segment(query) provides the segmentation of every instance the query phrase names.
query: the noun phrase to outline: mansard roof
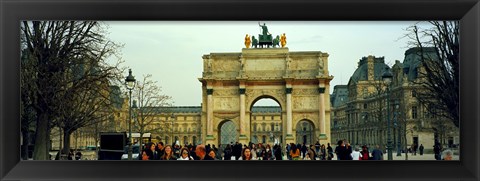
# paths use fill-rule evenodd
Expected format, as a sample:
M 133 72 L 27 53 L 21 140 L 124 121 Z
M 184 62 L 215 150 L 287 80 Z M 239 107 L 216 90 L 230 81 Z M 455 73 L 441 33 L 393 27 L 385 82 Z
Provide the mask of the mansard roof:
M 348 102 L 348 86 L 346 85 L 337 85 L 333 87 L 335 88 L 334 89 L 332 95 L 330 96 L 331 100 L 331 106 L 334 107 L 338 107 Z
M 405 52 L 405 57 L 403 63 L 403 73 L 407 75 L 408 76 L 408 80 L 411 81 L 415 80 L 418 76 L 418 69 L 422 64 L 422 60 L 421 53 L 423 52 L 423 55 L 425 59 L 438 60 L 438 56 L 437 56 L 435 47 L 423 47 L 423 51 L 420 47 L 414 47 L 416 48 L 411 48 L 406 51 Z
M 357 83 L 360 81 L 363 81 L 368 80 L 368 57 L 361 57 L 363 58 L 359 60 L 357 69 L 355 71 L 352 76 L 351 76 L 348 84 Z M 384 57 L 374 57 L 374 80 L 380 80 L 382 79 L 382 75 L 384 71 L 384 70 L 389 66 L 385 64 Z

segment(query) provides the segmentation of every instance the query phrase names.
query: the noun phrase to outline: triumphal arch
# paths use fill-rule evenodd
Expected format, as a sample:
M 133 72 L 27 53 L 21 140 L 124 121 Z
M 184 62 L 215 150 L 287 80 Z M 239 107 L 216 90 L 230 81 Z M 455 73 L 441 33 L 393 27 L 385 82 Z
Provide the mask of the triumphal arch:
M 246 144 L 255 140 L 254 134 L 257 130 L 257 124 L 252 124 L 256 119 L 252 110 L 254 103 L 263 98 L 270 98 L 276 101 L 279 106 L 277 113 L 269 118 L 272 123 L 267 122 L 258 130 L 266 132 L 280 131 L 278 143 L 291 143 L 306 142 L 312 144 L 317 141 L 324 143 L 330 142 L 330 108 L 329 83 L 333 78 L 328 71 L 328 54 L 320 51 L 311 51 L 291 52 L 287 47 L 279 48 L 274 47 L 258 48 L 243 48 L 241 52 L 231 53 L 212 53 L 203 55 L 203 75 L 199 80 L 202 84 L 202 114 L 201 119 L 203 143 L 221 145 L 236 141 Z M 226 124 L 232 133 L 227 140 L 224 135 Z M 308 138 L 301 133 L 311 132 Z

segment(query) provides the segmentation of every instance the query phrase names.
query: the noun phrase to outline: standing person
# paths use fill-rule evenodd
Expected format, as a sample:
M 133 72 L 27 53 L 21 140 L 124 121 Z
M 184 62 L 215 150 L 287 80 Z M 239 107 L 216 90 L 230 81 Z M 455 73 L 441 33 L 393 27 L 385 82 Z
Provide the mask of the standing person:
M 215 155 L 215 160 L 221 160 L 222 159 L 221 156 L 221 151 L 220 153 L 219 148 L 216 147 L 214 143 L 212 146 L 213 151 L 214 150 L 216 157 Z
M 420 155 L 423 155 L 424 147 L 422 143 L 419 148 L 419 151 Z
M 291 146 L 290 154 L 293 161 L 294 160 L 300 160 L 300 151 L 299 147 L 298 149 L 296 145 L 292 143 Z
M 158 158 L 162 157 L 164 153 L 164 143 L 162 142 L 158 142 L 156 149 L 157 153 L 159 154 Z
M 288 160 L 292 160 L 290 153 L 291 148 L 291 144 L 287 144 L 286 149 L 287 158 Z
M 418 145 L 419 144 L 415 143 L 413 145 L 413 151 L 414 155 L 417 155 Z
M 194 160 L 192 156 L 190 156 L 190 151 L 188 150 L 189 149 L 185 147 L 181 149 L 181 156 L 176 160 Z
M 359 149 L 357 146 L 354 150 L 354 152 L 353 150 L 351 154 L 352 160 L 360 160 L 362 158 L 362 154 L 360 154 Z
M 237 142 L 236 142 L 235 146 L 233 148 L 233 155 L 234 155 L 236 160 L 237 160 L 241 157 L 242 151 L 242 144 Z
M 326 160 L 327 158 L 327 154 L 328 156 L 327 150 L 324 144 L 322 144 L 319 151 L 321 152 L 317 153 L 317 154 L 319 158 L 319 160 Z
M 307 153 L 308 157 L 312 160 L 316 160 L 317 156 L 315 150 L 315 145 L 311 145 Z
M 73 149 L 70 149 L 68 155 L 68 160 L 73 160 L 74 156 Z
M 345 157 L 346 155 L 346 160 L 353 160 L 352 155 L 351 155 L 353 151 L 352 148 L 352 147 L 349 142 L 345 140 L 345 146 L 346 150 Z
M 177 160 L 177 158 L 176 158 L 172 148 L 170 145 L 166 145 L 164 149 L 165 151 L 164 155 L 159 159 L 161 160 Z
M 212 149 L 211 148 L 209 152 L 208 153 L 208 157 L 209 155 L 212 159 L 213 157 L 213 160 L 218 160 L 216 156 L 216 152 Z
M 190 155 L 194 160 L 198 160 L 198 157 L 195 152 L 197 145 L 192 145 L 194 146 L 190 147 Z
M 78 150 L 75 154 L 75 160 L 80 160 L 82 156 L 82 153 L 79 151 Z
M 441 156 L 440 153 L 442 149 L 442 148 L 439 142 L 436 140 L 434 145 L 433 147 L 435 148 L 433 148 L 435 156 L 436 161 L 437 160 L 441 160 Z
M 315 150 L 317 154 L 320 152 L 320 144 L 318 140 L 315 144 Z
M 175 157 L 178 158 L 180 157 L 180 151 L 181 147 L 180 147 L 179 143 L 176 143 L 174 147 L 173 148 L 173 152 Z
M 278 145 L 275 145 L 273 149 L 275 150 L 274 152 L 275 160 L 283 160 L 282 157 L 282 149 L 281 149 L 282 147 Z
M 266 148 L 263 155 L 262 154 L 263 160 L 272 160 L 272 158 L 273 156 L 271 147 L 268 143 L 266 147 Z
M 337 160 L 346 160 L 347 158 L 347 154 L 346 156 L 347 151 L 343 140 L 339 140 L 337 143 L 337 147 L 335 148 L 335 152 L 337 156 Z
M 418 145 L 415 143 L 414 142 L 412 146 L 413 148 L 413 155 L 417 155 L 416 154 L 418 148 Z
M 200 144 L 199 146 L 198 144 L 195 150 L 196 155 L 198 156 L 198 160 L 213 160 L 213 158 L 211 158 L 211 157 L 207 155 L 205 145 Z
M 372 160 L 383 160 L 383 153 L 380 149 L 380 146 L 378 145 L 377 144 L 375 148 L 372 152 Z
M 252 160 L 252 156 L 251 151 L 249 147 L 245 147 L 242 151 L 242 155 L 241 159 L 244 160 Z
M 361 156 L 360 160 L 369 160 L 370 157 L 369 154 L 368 148 L 365 144 L 362 148 L 362 151 L 360 152 Z
M 155 145 L 156 144 L 151 142 L 150 144 L 152 144 L 147 147 L 148 149 L 149 147 L 151 151 L 153 155 L 153 156 L 151 160 L 159 160 L 161 156 L 156 149 L 158 147 Z
M 151 143 L 147 143 L 144 150 L 142 152 L 142 156 L 138 159 L 145 160 L 158 160 L 158 152 L 154 149 L 156 148 L 155 144 L 150 142 Z
M 327 143 L 328 147 L 327 145 L 327 151 L 328 155 L 327 160 L 332 160 L 334 158 L 333 149 L 330 144 L 331 143 Z
M 258 159 L 257 156 L 257 149 L 255 145 L 256 144 L 251 144 L 251 151 L 252 157 L 254 160 Z
M 307 148 L 304 142 L 301 147 L 302 157 L 304 160 L 307 151 L 309 150 Z
M 224 158 L 222 159 L 227 160 L 231 160 L 232 154 L 232 150 L 231 145 L 227 144 L 226 148 L 224 150 Z

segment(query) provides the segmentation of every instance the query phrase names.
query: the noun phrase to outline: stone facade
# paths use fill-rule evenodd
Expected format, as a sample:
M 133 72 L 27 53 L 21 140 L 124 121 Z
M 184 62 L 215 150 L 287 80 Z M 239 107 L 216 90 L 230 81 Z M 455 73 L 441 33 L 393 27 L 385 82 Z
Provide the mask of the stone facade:
M 277 122 L 273 122 L 273 125 L 282 125 L 278 130 L 285 130 L 280 133 L 274 129 L 272 133 L 268 133 L 270 138 L 278 137 L 282 142 L 296 142 L 296 134 L 297 123 L 303 120 L 308 120 L 314 129 L 314 141 L 330 142 L 330 120 L 329 94 L 325 94 L 329 89 L 329 82 L 334 78 L 328 74 L 328 54 L 320 52 L 289 52 L 288 48 L 268 48 L 266 49 L 244 49 L 239 53 L 211 53 L 203 56 L 204 66 L 203 77 L 198 79 L 202 84 L 203 97 L 202 102 L 202 125 L 206 125 L 201 132 L 207 133 L 201 137 L 208 144 L 220 144 L 221 128 L 226 121 L 232 121 L 236 127 L 238 134 L 235 140 L 244 144 L 261 137 L 263 142 L 264 134 L 251 129 L 256 120 L 251 118 L 259 117 L 252 112 L 252 104 L 263 98 L 270 98 L 276 101 L 280 107 L 280 112 L 266 114 L 277 118 Z
M 391 138 L 394 153 L 400 145 L 400 149 L 408 149 L 414 142 L 418 145 L 423 144 L 426 152 L 431 152 L 436 139 L 446 147 L 459 144 L 459 128 L 456 128 L 451 121 L 430 115 L 424 106 L 418 102 L 415 96 L 415 92 L 422 90 L 421 85 L 414 83 L 420 81 L 419 75 L 422 67 L 415 49 L 408 49 L 405 54 L 405 59 L 403 63 L 397 60 L 391 70 L 393 74 L 393 81 L 390 87 L 389 95 L 387 94 L 386 86 L 382 80 L 382 74 L 388 66 L 384 62 L 384 58 L 371 56 L 360 59 L 358 68 L 350 79 L 348 85 L 335 85 L 332 104 L 332 140 L 348 139 L 352 144 L 368 145 L 372 146 L 377 144 L 383 147 L 387 146 L 388 132 L 387 118 L 390 117 L 391 123 Z M 390 107 L 389 112 L 387 112 L 387 95 L 390 97 Z M 338 92 L 347 92 L 348 98 Z M 342 97 L 344 101 L 339 101 Z

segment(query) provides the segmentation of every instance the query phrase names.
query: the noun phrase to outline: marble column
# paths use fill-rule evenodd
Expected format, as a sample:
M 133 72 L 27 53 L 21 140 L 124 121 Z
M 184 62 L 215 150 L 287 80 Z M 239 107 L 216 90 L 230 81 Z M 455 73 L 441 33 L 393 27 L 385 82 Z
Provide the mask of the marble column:
M 318 88 L 319 96 L 319 116 L 320 138 L 326 138 L 326 133 L 325 126 L 326 128 L 325 121 L 325 102 L 324 97 L 325 87 L 320 87 Z
M 286 102 L 287 120 L 287 137 L 292 136 L 292 99 L 291 95 L 292 91 L 292 88 L 286 88 Z
M 207 137 L 212 137 L 213 135 L 213 89 L 207 89 Z
M 240 136 L 243 137 L 247 134 L 244 133 L 246 132 L 245 127 L 246 123 L 244 122 L 246 121 L 245 118 L 245 88 L 241 88 L 239 89 L 240 97 Z

